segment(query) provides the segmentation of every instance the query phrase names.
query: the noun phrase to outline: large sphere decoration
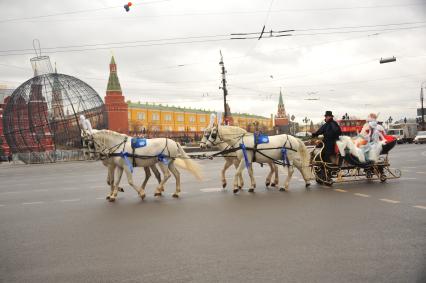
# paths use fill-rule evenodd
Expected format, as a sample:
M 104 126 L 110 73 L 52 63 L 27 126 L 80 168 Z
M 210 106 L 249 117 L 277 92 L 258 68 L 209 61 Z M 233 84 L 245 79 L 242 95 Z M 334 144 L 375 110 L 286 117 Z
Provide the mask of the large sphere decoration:
M 74 77 L 56 73 L 49 73 L 36 76 L 20 85 L 7 100 L 3 115 L 4 134 L 12 152 L 46 151 L 77 148 L 81 146 L 81 135 L 79 122 L 79 116 L 83 114 L 91 123 L 93 127 L 98 129 L 107 128 L 108 122 L 104 104 L 101 98 L 94 89 L 84 82 Z

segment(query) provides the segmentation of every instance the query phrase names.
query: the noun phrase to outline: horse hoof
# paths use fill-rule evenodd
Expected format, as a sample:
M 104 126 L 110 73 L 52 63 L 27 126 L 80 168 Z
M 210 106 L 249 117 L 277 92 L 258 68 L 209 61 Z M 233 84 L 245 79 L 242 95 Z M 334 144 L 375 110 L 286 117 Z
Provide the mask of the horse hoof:
M 171 196 L 174 198 L 179 198 L 179 195 L 176 193 L 175 193 Z
M 140 199 L 144 200 L 146 195 L 144 194 L 139 196 L 142 198 Z
M 310 183 L 306 183 L 305 186 L 307 189 L 311 184 Z
M 110 198 L 109 194 L 107 197 L 106 195 L 106 200 L 109 200 Z
M 251 187 L 248 191 L 248 192 L 253 193 L 254 193 L 254 189 L 252 188 Z
M 164 192 L 166 190 L 163 188 L 161 188 L 161 192 Z
M 271 187 L 276 187 L 276 184 L 275 183 L 271 183 Z
M 266 182 L 265 186 L 266 184 L 266 187 L 269 187 L 270 183 L 268 182 Z
M 287 190 L 284 188 L 280 188 L 279 191 L 284 192 Z
M 239 192 L 239 191 L 238 187 L 237 189 L 234 189 L 233 192 L 235 194 Z
M 119 192 L 124 192 L 124 189 L 120 187 L 118 189 Z
M 162 195 L 161 192 L 157 192 L 153 195 L 156 196 L 161 196 Z
M 114 202 L 115 200 L 115 198 L 111 197 L 107 200 L 109 200 L 109 202 Z
M 227 184 L 228 183 L 223 183 L 222 186 L 222 188 L 226 188 Z

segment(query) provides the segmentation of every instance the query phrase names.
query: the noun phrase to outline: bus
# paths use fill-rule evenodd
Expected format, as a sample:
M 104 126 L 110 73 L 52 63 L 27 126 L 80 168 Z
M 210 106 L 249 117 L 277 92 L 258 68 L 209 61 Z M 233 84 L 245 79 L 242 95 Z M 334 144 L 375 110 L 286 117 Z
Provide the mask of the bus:
M 349 136 L 353 137 L 354 136 L 358 135 L 359 132 L 361 132 L 363 126 L 366 122 L 366 120 L 356 119 L 346 119 L 342 120 L 337 120 L 337 122 L 341 128 L 342 132 L 342 135 Z

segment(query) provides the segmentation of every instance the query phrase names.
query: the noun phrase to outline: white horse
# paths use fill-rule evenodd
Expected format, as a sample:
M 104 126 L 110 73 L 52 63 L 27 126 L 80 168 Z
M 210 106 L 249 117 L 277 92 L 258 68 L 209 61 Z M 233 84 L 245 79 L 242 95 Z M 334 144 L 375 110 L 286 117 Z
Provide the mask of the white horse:
M 251 186 L 248 192 L 254 192 L 256 185 L 253 173 L 252 162 L 254 157 L 258 163 L 267 163 L 276 160 L 280 160 L 284 162 L 288 159 L 289 163 L 288 170 L 288 175 L 284 183 L 284 187 L 279 189 L 282 191 L 287 190 L 295 167 L 300 171 L 305 181 L 306 188 L 310 185 L 309 181 L 313 179 L 312 173 L 310 167 L 310 157 L 306 146 L 301 140 L 289 135 L 278 135 L 269 137 L 269 143 L 258 144 L 255 153 L 254 148 L 254 135 L 238 127 L 230 126 L 219 126 L 215 125 L 211 130 L 210 135 L 206 143 L 212 145 L 218 137 L 231 146 L 239 146 L 244 145 L 247 149 L 246 154 L 249 164 L 246 163 L 243 150 L 238 150 L 236 153 L 240 162 L 234 177 L 234 193 L 237 193 L 242 187 L 238 179 L 247 164 L 251 181 Z M 284 147 L 286 150 L 286 157 L 283 161 L 283 151 Z
M 104 157 L 100 157 L 103 165 L 108 168 L 107 180 L 106 181 L 109 187 L 114 183 L 114 178 L 116 166 L 112 158 L 108 158 Z M 82 131 L 82 135 L 83 149 L 88 148 L 83 152 L 91 159 L 96 159 L 96 154 L 93 142 L 90 141 L 85 131 Z M 151 176 L 151 170 L 159 183 L 161 182 L 161 175 L 156 166 L 157 165 L 153 165 L 149 167 L 144 167 L 145 177 L 144 181 L 141 186 L 144 190 Z M 124 189 L 122 187 L 118 187 L 118 192 L 124 192 Z M 117 178 L 121 180 L 122 175 L 123 171 L 122 170 Z M 91 133 L 97 131 L 96 129 L 91 129 Z M 109 194 L 106 198 L 109 199 Z M 161 189 L 164 191 L 164 188 Z
M 133 163 L 138 167 L 149 167 L 158 163 L 160 168 L 164 175 L 155 192 L 155 196 L 160 196 L 165 184 L 171 175 L 170 170 L 176 179 L 176 190 L 172 197 L 179 197 L 180 190 L 180 174 L 176 168 L 175 164 L 189 171 L 197 178 L 201 180 L 201 174 L 197 164 L 191 160 L 180 145 L 173 140 L 164 138 L 148 139 L 145 147 L 138 148 L 134 150 L 134 156 L 131 144 L 131 137 L 108 130 L 92 130 L 92 133 L 86 133 L 93 142 L 96 151 L 112 160 L 112 164 L 108 164 L 109 174 L 114 174 L 114 170 L 118 170 L 118 177 L 120 177 L 123 171 L 125 172 L 130 186 L 134 188 L 141 198 L 145 199 L 145 187 L 137 188 L 133 181 L 132 172 L 131 168 Z M 111 201 L 115 200 L 117 196 L 120 179 L 118 178 L 111 185 L 111 193 L 107 198 Z
M 225 163 L 221 171 L 221 175 L 222 187 L 225 188 L 227 184 L 225 174 L 228 168 L 233 164 L 236 170 L 240 162 L 237 156 L 236 152 L 232 152 L 223 155 L 224 159 L 225 159 Z M 270 168 L 270 171 L 266 179 L 265 184 L 268 189 L 269 186 L 274 187 L 279 184 L 279 177 L 278 166 L 272 162 L 267 162 Z M 228 144 L 224 141 L 220 139 L 220 136 L 217 136 L 215 140 L 209 143 L 209 145 L 213 145 L 218 147 L 220 151 L 221 151 L 233 148 L 234 147 Z M 210 136 L 212 130 L 212 126 L 208 126 L 210 127 L 205 128 L 202 139 L 200 143 L 200 148 L 206 148 L 208 139 Z M 240 186 L 243 188 L 244 182 L 241 174 L 239 177 Z M 272 175 L 274 175 L 274 181 L 271 183 Z M 244 129 L 240 129 L 246 133 L 248 133 Z M 227 127 L 226 125 L 221 127 Z

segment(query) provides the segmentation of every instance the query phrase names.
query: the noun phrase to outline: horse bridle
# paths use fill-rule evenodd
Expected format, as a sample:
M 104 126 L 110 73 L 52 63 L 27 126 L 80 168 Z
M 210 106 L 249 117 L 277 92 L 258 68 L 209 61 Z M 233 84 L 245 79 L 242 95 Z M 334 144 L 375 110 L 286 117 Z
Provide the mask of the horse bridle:
M 128 138 L 126 136 L 123 140 L 123 141 L 111 147 L 108 147 L 105 143 L 97 142 L 93 137 L 93 135 L 87 135 L 82 138 L 83 141 L 86 140 L 87 146 L 88 150 L 89 148 L 89 153 L 99 154 L 100 158 L 100 160 L 102 160 L 106 159 L 122 145 L 126 145 L 124 144 L 126 143 Z M 96 151 L 96 147 L 101 149 L 100 151 Z
M 219 131 L 218 126 L 212 128 L 211 132 L 207 141 L 211 143 L 211 144 L 215 146 L 223 143 L 227 143 L 224 140 L 220 135 Z M 235 139 L 237 141 L 232 145 L 227 145 L 230 147 L 234 147 L 239 141 L 241 139 L 245 136 L 245 133 L 241 133 L 243 134 L 238 134 Z M 216 141 L 219 137 L 220 142 L 216 142 Z
M 205 140 L 208 141 L 209 136 L 210 138 L 211 130 L 210 133 L 208 133 L 205 131 L 203 135 L 203 138 L 207 139 Z M 206 145 L 206 141 L 205 143 L 202 139 L 200 142 L 200 145 Z

